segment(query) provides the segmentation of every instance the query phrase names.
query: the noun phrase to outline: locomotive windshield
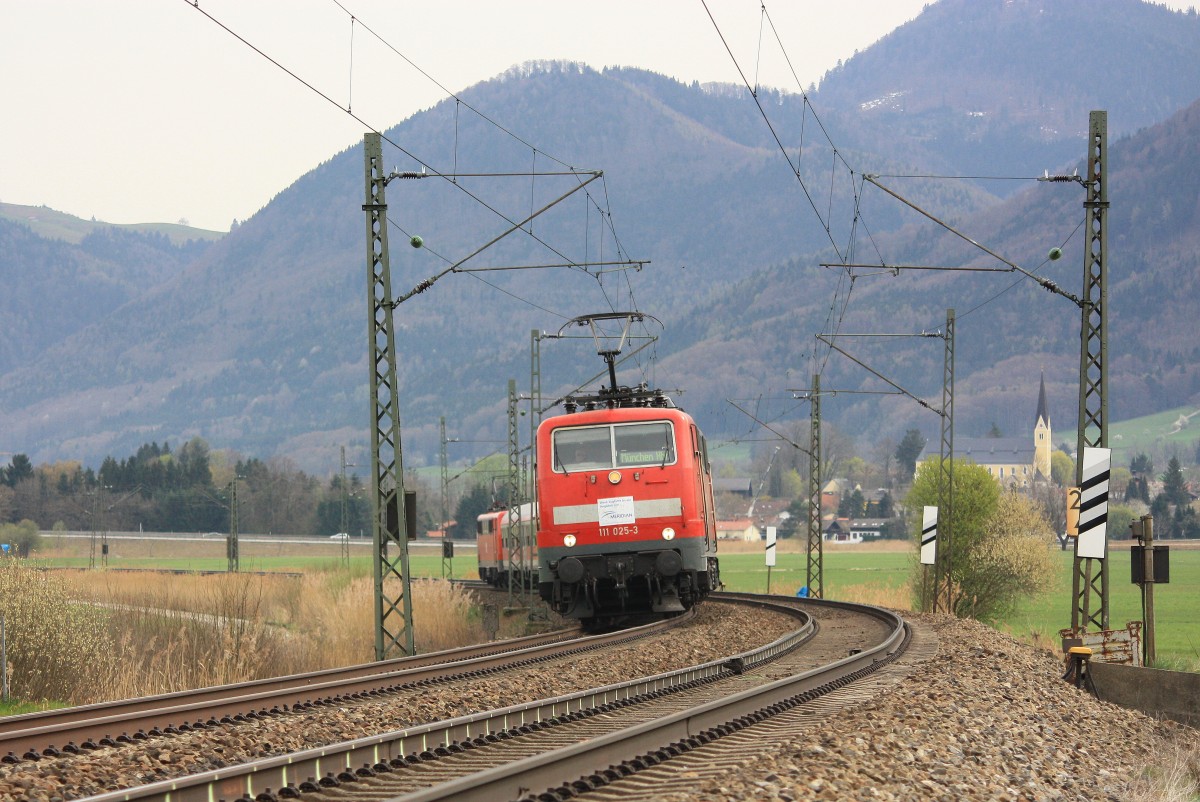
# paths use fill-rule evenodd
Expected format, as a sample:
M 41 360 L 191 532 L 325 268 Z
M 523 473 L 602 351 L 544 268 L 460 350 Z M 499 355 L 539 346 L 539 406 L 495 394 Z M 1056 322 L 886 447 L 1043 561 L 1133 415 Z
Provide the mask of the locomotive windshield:
M 605 470 L 613 468 L 674 464 L 676 457 L 672 425 L 664 421 L 563 428 L 555 431 L 553 437 L 554 470 L 569 473 L 584 470 Z

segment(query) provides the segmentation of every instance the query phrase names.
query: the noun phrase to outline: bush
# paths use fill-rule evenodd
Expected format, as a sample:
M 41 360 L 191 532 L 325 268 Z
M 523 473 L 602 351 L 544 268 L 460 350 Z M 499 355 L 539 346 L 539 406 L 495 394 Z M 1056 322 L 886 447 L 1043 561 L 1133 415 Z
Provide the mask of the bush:
M 0 544 L 6 543 L 11 545 L 16 552 L 15 556 L 26 558 L 41 545 L 41 539 L 39 529 L 36 523 L 25 518 L 20 523 L 0 525 Z
M 27 700 L 56 700 L 77 704 L 95 699 L 98 691 L 102 696 L 112 675 L 112 644 L 107 635 L 106 612 L 93 607 L 71 602 L 58 578 L 28 567 L 12 558 L 0 561 L 0 615 L 4 616 L 11 694 Z
M 950 521 L 950 574 L 953 590 L 953 612 L 958 616 L 993 622 L 1005 616 L 1020 599 L 1049 589 L 1054 577 L 1054 563 L 1051 551 L 1056 540 L 1053 531 L 1038 502 L 1014 491 L 1001 492 L 996 482 L 985 469 L 972 462 L 954 463 L 953 517 Z M 920 513 L 924 505 L 937 505 L 938 464 L 928 460 L 920 466 L 908 498 L 908 508 L 916 515 L 914 543 L 919 547 Z M 916 605 L 919 609 L 926 566 L 915 565 L 911 584 Z M 939 523 L 939 531 L 946 532 L 944 517 Z M 939 537 L 939 549 L 946 547 L 945 541 Z

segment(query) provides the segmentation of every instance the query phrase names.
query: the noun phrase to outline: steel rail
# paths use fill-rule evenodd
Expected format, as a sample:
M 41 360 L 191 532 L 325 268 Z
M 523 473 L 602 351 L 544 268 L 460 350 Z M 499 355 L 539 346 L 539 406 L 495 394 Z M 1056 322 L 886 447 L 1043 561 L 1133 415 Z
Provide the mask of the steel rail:
M 816 626 L 810 615 L 792 606 L 783 609 L 801 619 L 801 627 L 763 647 L 706 663 L 635 680 L 353 740 L 184 777 L 93 796 L 78 802 L 210 802 L 214 799 L 251 799 L 272 789 L 313 789 L 319 779 L 353 780 L 363 772 L 374 773 L 440 755 L 453 754 L 622 706 L 645 697 L 653 698 L 667 692 L 743 672 L 770 661 L 798 647 L 815 633 Z M 780 609 L 779 599 L 773 601 L 749 594 L 715 594 L 709 598 Z M 479 799 L 499 799 L 486 794 Z M 456 790 L 443 797 L 430 798 L 452 798 Z
M 550 633 L 388 661 L 175 693 L 3 718 L 0 722 L 0 761 L 7 762 L 86 751 L 93 748 L 147 738 L 165 732 L 182 732 L 237 721 L 285 714 L 298 707 L 346 703 L 435 681 L 475 675 L 511 665 L 526 665 L 565 654 L 595 650 L 618 643 L 653 635 L 690 620 L 690 614 L 606 634 L 562 639 L 562 633 Z
M 776 714 L 873 671 L 902 652 L 909 639 L 909 627 L 899 615 L 880 608 L 814 599 L 811 604 L 859 610 L 889 622 L 893 628 L 887 639 L 880 644 L 817 669 L 813 669 L 636 726 L 399 797 L 388 802 L 430 802 L 453 799 L 457 802 L 490 802 L 503 799 L 561 798 L 553 792 L 567 785 L 578 791 L 598 786 L 625 773 L 611 767 L 622 763 L 644 768 Z

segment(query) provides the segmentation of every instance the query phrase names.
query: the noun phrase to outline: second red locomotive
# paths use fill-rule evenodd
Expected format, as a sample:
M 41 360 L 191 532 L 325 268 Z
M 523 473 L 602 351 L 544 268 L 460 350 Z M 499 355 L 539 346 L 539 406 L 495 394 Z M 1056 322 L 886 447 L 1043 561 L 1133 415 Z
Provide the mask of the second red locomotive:
M 478 516 L 476 537 L 479 577 L 497 588 L 507 588 L 510 584 L 510 576 L 515 585 L 532 588 L 536 578 L 537 549 L 532 530 L 537 512 L 537 505 L 527 503 L 519 506 L 515 511 L 518 517 L 514 528 L 513 510 L 502 507 L 495 507 Z M 517 560 L 514 566 L 509 549 L 515 539 L 519 544 L 518 558 L 522 551 L 528 550 L 528 560 Z

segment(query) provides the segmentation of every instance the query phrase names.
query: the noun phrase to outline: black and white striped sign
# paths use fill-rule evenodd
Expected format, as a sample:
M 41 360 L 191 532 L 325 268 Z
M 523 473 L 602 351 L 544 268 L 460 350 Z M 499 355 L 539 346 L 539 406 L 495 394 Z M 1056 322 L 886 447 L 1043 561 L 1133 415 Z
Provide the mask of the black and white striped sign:
M 920 563 L 926 565 L 933 565 L 936 561 L 936 553 L 938 506 L 923 506 L 923 520 L 920 551 Z
M 1110 477 L 1110 448 L 1084 447 L 1082 479 L 1080 487 L 1080 503 L 1076 557 L 1104 559 L 1107 555 L 1106 531 Z
M 766 567 L 774 567 L 776 564 L 776 550 L 777 528 L 769 525 L 766 529 Z

